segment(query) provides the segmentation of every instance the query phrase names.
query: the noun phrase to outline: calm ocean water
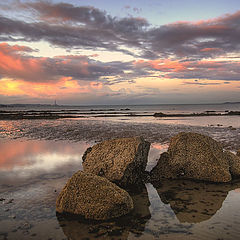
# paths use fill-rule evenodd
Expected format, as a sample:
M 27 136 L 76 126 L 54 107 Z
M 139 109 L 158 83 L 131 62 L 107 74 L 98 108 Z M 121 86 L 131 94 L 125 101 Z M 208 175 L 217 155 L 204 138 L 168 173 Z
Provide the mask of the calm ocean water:
M 215 111 L 219 112 L 230 111 L 240 111 L 240 102 L 238 103 L 234 103 L 212 104 L 163 104 L 141 105 L 88 105 L 84 106 L 58 105 L 56 106 L 52 105 L 34 105 L 16 106 L 5 108 L 0 107 L 0 110 L 39 110 L 70 110 L 72 109 L 87 112 L 96 111 L 94 110 L 107 112 L 110 111 L 123 111 L 127 109 L 132 112 L 143 113 L 153 113 L 157 112 L 170 113 L 194 113 L 192 112 L 198 113 L 206 111 Z
M 158 118 L 151 116 L 155 113 L 160 112 L 167 114 L 178 114 L 201 113 L 208 111 L 213 111 L 216 113 L 225 113 L 228 111 L 240 111 L 240 103 L 226 103 L 224 104 L 182 104 L 136 105 L 100 105 L 78 106 L 67 106 L 35 105 L 17 106 L 0 108 L 0 110 L 15 111 L 53 111 L 59 113 L 68 112 L 72 111 L 75 116 L 83 117 L 88 119 L 105 121 L 118 122 L 147 123 L 154 123 L 175 125 L 198 126 L 220 126 L 227 127 L 231 126 L 236 128 L 240 127 L 240 116 L 213 116 L 191 117 L 170 117 Z M 150 116 L 143 116 L 148 115 Z

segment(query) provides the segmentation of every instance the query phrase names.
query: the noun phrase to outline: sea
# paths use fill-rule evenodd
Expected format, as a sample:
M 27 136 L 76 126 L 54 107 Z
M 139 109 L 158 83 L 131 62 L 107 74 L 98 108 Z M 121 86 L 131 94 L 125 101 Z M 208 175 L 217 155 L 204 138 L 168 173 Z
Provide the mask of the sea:
M 0 120 L 0 239 L 70 239 L 74 240 L 83 239 L 182 239 L 193 240 L 197 239 L 232 240 L 240 239 L 240 181 L 236 180 L 227 184 L 218 184 L 185 180 L 166 180 L 154 185 L 147 182 L 140 193 L 130 193 L 133 199 L 135 207 L 133 212 L 125 217 L 105 222 L 92 222 L 81 219 L 56 214 L 55 207 L 55 202 L 59 193 L 73 173 L 82 169 L 82 156 L 87 148 L 102 141 L 114 138 L 123 137 L 141 136 L 151 144 L 146 171 L 150 171 L 156 165 L 161 153 L 167 151 L 171 137 L 180 132 L 196 132 L 208 135 L 222 143 L 224 149 L 235 153 L 240 147 L 240 116 L 231 116 L 171 117 L 157 118 L 152 115 L 158 112 L 169 114 L 186 114 L 207 112 L 222 113 L 233 111 L 240 111 L 240 103 L 226 103 L 222 104 L 207 104 L 127 105 L 60 106 L 42 105 L 17 105 L 1 106 L 0 111 L 14 112 L 29 111 L 41 112 L 46 111 L 61 114 L 65 112 L 74 113 L 74 118 L 42 119 Z

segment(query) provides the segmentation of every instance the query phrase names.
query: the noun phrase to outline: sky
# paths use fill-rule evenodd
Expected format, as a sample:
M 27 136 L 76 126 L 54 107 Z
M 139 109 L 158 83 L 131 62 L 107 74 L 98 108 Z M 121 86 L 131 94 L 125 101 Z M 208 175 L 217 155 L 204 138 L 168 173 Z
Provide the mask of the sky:
M 180 0 L 123 0 L 119 1 L 101 0 L 71 0 L 67 1 L 49 0 L 34 1 L 22 0 L 7 0 L 0 2 L 0 104 L 29 103 L 53 104 L 56 99 L 58 104 L 84 105 L 95 104 L 157 104 L 190 103 L 218 103 L 231 101 L 235 102 L 240 101 L 240 0 Z

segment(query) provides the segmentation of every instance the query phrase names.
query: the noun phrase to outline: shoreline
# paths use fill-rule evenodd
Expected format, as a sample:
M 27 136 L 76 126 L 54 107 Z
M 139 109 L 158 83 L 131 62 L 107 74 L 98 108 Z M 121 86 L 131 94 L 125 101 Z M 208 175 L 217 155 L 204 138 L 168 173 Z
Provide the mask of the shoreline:
M 82 141 L 91 142 L 98 142 L 114 138 L 113 137 L 122 137 L 143 136 L 148 141 L 152 143 L 159 143 L 163 144 L 168 143 L 170 138 L 179 132 L 196 132 L 209 135 L 223 144 L 224 148 L 235 151 L 240 149 L 240 127 L 235 128 L 228 126 L 222 126 L 215 124 L 215 126 L 208 125 L 206 126 L 196 125 L 171 124 L 163 122 L 145 122 L 119 121 L 114 121 L 109 118 L 104 120 L 83 118 L 81 119 L 69 119 L 60 119 L 56 121 L 51 119 L 47 120 L 36 119 L 32 121 L 30 120 L 12 120 L 9 122 L 4 120 L 0 121 L 0 137 L 17 138 L 21 138 L 23 137 L 31 139 L 62 140 L 66 140 L 74 142 Z
M 172 114 L 168 114 L 161 112 L 154 113 L 152 114 L 144 112 L 139 114 L 138 112 L 131 112 L 129 108 L 124 110 L 128 112 L 123 112 L 122 110 L 118 111 L 114 111 L 113 112 L 111 108 L 110 111 L 106 110 L 92 110 L 85 112 L 80 111 L 82 110 L 50 110 L 52 111 L 46 110 L 32 110 L 12 111 L 0 110 L 0 120 L 13 120 L 32 119 L 30 120 L 37 119 L 53 119 L 70 118 L 68 119 L 75 118 L 81 118 L 96 117 L 94 118 L 103 117 L 152 117 L 157 118 L 192 117 L 198 117 L 219 116 L 240 116 L 240 111 L 230 111 L 226 110 L 224 113 L 217 111 L 207 111 L 199 113 L 194 113 L 196 112 L 190 113 Z

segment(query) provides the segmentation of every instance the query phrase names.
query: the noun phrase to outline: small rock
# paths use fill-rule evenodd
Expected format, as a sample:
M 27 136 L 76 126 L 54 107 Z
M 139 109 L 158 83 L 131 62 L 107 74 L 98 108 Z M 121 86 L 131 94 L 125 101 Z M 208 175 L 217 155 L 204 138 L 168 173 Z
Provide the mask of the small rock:
M 27 231 L 31 229 L 32 227 L 32 225 L 30 223 L 26 222 L 24 223 L 20 226 L 19 225 L 18 229 Z

